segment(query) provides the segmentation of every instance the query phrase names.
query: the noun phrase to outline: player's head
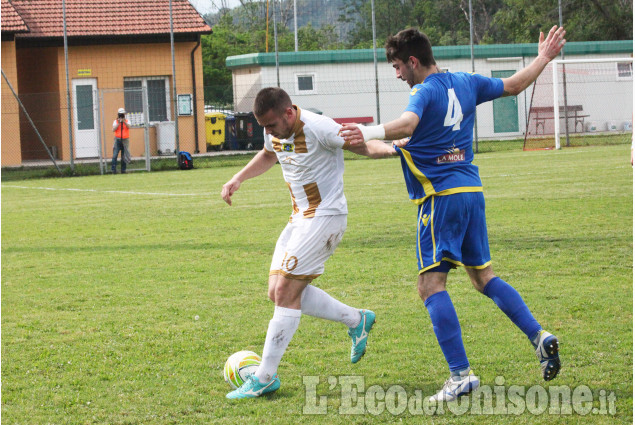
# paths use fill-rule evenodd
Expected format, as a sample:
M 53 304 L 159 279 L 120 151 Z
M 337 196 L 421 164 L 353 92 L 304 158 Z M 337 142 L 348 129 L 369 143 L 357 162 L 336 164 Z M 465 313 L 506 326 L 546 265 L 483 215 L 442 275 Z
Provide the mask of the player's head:
M 296 111 L 288 94 L 282 89 L 274 87 L 269 87 L 259 91 L 254 102 L 253 112 L 259 124 L 265 128 L 266 133 L 278 138 L 288 138 L 292 135 L 292 131 L 296 117 Z
M 421 82 L 416 80 L 415 73 L 417 67 L 427 68 L 436 64 L 432 51 L 431 43 L 426 35 L 414 28 L 410 28 L 401 31 L 395 35 L 388 38 L 385 44 L 385 48 L 387 60 L 392 64 L 396 71 L 397 77 L 407 82 L 411 87 Z

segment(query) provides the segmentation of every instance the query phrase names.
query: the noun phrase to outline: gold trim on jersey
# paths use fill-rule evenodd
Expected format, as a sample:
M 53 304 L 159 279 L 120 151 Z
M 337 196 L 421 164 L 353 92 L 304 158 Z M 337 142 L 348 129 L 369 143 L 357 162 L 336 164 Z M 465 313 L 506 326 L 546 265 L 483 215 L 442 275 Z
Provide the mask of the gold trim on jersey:
M 423 263 L 423 257 L 421 249 L 421 223 L 422 219 L 423 207 L 420 207 L 419 216 L 419 222 L 417 226 L 417 242 L 419 250 L 418 249 L 419 255 L 419 259 L 420 263 Z M 423 227 L 427 227 L 427 224 L 426 226 Z
M 434 198 L 433 196 L 431 200 L 430 221 L 430 229 L 432 238 L 433 252 L 433 262 L 436 262 L 436 243 L 434 233 Z
M 279 139 L 275 137 L 272 137 L 272 143 L 274 151 L 278 152 L 282 152 L 282 145 Z
M 483 192 L 483 186 L 477 187 L 460 187 L 448 189 L 435 193 L 427 195 L 423 198 L 411 200 L 414 204 L 419 205 L 421 204 L 431 196 L 445 196 L 453 194 L 462 193 Z
M 443 257 L 441 261 L 435 263 L 420 270 L 418 274 L 421 274 L 427 271 L 440 265 L 442 260 L 443 262 L 444 261 L 449 262 L 458 266 L 461 266 L 465 268 L 476 269 L 480 270 L 485 268 L 491 265 L 491 261 L 489 261 L 482 265 L 476 266 L 469 266 L 465 265 L 461 262 L 445 257 Z
M 415 165 L 413 161 L 410 153 L 401 147 L 401 151 L 406 162 L 410 170 L 415 176 L 420 183 L 422 184 L 426 198 L 431 195 L 435 195 L 435 191 L 434 187 L 430 181 Z
M 295 153 L 308 153 L 306 138 L 304 133 L 303 128 L 305 124 L 300 120 L 301 114 L 301 109 L 295 105 L 293 105 L 297 112 L 296 120 L 293 127 L 294 141 L 293 141 L 295 148 Z
M 287 278 L 299 280 L 312 280 L 320 276 L 322 274 L 306 275 L 296 275 L 288 273 L 278 269 L 279 270 L 270 270 L 269 275 L 269 276 L 276 275 L 281 275 Z
M 308 208 L 303 212 L 303 216 L 307 218 L 314 217 L 316 209 L 317 209 L 321 202 L 321 197 L 317 183 L 310 183 L 303 186 L 307 198 L 308 204 Z
M 299 212 L 299 210 L 298 206 L 296 202 L 296 199 L 293 193 L 290 183 L 286 182 L 287 185 L 291 195 L 293 211 L 293 214 L 295 214 Z

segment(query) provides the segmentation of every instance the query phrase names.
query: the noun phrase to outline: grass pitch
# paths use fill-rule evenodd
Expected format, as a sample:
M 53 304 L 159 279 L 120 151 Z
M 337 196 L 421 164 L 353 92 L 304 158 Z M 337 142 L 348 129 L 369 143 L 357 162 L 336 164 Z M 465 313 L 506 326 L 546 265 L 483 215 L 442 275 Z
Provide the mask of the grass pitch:
M 385 408 L 390 398 L 377 396 L 373 405 L 361 392 L 364 414 L 341 414 L 350 398 L 343 394 L 343 376 L 363 376 L 365 388 L 389 392 L 399 384 L 411 400 L 418 390 L 425 397 L 437 391 L 449 374 L 426 311 L 416 292 L 415 208 L 408 200 L 398 159 L 346 161 L 345 188 L 350 210 L 347 235 L 315 284 L 347 304 L 375 310 L 378 318 L 365 358 L 355 366 L 349 363 L 350 342 L 343 325 L 304 316 L 279 369 L 283 387 L 272 396 L 240 403 L 226 401 L 222 367 L 229 354 L 246 348 L 260 353 L 273 308 L 265 293 L 268 269 L 275 241 L 290 215 L 289 196 L 278 167 L 247 183 L 234 195 L 234 207 L 225 205 L 219 195 L 222 184 L 240 168 L 236 166 L 176 172 L 5 182 L 2 188 L 2 424 L 53 424 L 364 423 L 497 423 L 600 424 L 631 423 L 633 411 L 632 175 L 627 146 L 605 146 L 549 152 L 502 152 L 476 156 L 485 188 L 490 242 L 495 272 L 518 289 L 540 323 L 560 338 L 563 369 L 557 379 L 545 384 L 529 342 L 490 300 L 473 290 L 463 270 L 450 272 L 448 289 L 457 310 L 470 363 L 485 385 L 518 386 L 528 389 L 588 385 L 595 401 L 586 406 L 601 409 L 601 394 L 615 394 L 615 414 L 555 414 L 549 409 L 536 416 L 536 410 L 479 415 L 472 409 L 459 417 L 447 409 L 430 417 L 406 410 Z M 311 405 L 302 376 L 317 376 L 317 397 L 326 396 L 327 415 L 305 415 L 302 410 Z

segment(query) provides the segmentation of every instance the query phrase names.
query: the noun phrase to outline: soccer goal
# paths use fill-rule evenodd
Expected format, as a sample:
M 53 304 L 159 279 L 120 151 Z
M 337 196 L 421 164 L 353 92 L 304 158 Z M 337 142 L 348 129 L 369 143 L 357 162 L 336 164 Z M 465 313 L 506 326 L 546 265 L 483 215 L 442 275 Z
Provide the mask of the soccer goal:
M 557 149 L 563 147 L 630 143 L 632 136 L 633 112 L 633 58 L 605 58 L 601 59 L 585 59 L 553 60 L 533 85 L 526 124 L 524 150 Z

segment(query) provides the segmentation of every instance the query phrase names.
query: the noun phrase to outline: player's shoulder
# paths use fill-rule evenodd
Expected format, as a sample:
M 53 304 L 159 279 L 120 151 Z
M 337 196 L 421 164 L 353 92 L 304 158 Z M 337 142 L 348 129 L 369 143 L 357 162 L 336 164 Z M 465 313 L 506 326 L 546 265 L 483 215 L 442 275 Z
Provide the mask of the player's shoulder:
M 453 85 L 456 87 L 460 87 L 462 86 L 467 89 L 470 88 L 476 90 L 480 89 L 489 85 L 494 79 L 490 78 L 474 72 L 457 72 L 453 74 Z
M 303 122 L 308 123 L 315 123 L 319 124 L 324 122 L 333 121 L 330 117 L 316 113 L 307 109 L 300 109 L 301 113 L 300 114 L 300 118 Z
M 468 82 L 474 81 L 474 80 L 479 78 L 483 78 L 483 76 L 474 72 L 469 72 L 459 71 L 457 72 L 448 72 L 444 74 L 449 76 L 448 77 L 455 81 Z
M 325 148 L 331 150 L 336 147 L 340 147 L 345 143 L 339 134 L 341 127 L 342 126 L 328 116 L 322 115 L 309 111 L 302 110 L 300 117 L 300 121 L 304 123 L 302 130 L 307 139 L 312 141 Z
M 327 116 L 321 115 L 305 109 L 301 109 L 300 117 L 300 121 L 304 122 L 304 129 L 312 131 L 318 133 L 330 131 L 339 126 L 333 119 Z
M 465 80 L 472 81 L 487 80 L 491 80 L 492 78 L 484 76 L 484 75 L 474 72 L 458 72 L 454 74 Z
M 431 89 L 431 82 L 426 79 L 425 81 L 419 84 L 415 84 L 411 89 L 410 93 L 410 97 L 412 97 L 418 94 L 422 94 Z

